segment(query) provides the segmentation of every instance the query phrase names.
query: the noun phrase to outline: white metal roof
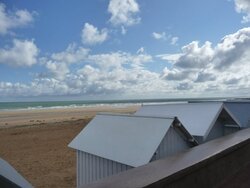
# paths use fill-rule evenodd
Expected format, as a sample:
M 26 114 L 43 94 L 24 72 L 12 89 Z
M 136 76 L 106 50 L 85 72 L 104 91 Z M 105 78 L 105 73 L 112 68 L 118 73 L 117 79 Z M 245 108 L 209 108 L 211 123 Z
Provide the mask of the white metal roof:
M 244 127 L 249 127 L 250 125 L 250 105 L 249 101 L 247 102 L 224 102 L 225 107 L 227 108 L 230 113 L 231 111 L 232 116 L 239 121 L 241 126 Z
M 34 187 L 33 186 L 17 172 L 9 163 L 4 160 L 0 158 L 0 176 L 1 176 L 7 179 L 17 185 L 21 187 L 30 188 Z
M 86 152 L 92 154 L 124 164 L 131 166 L 136 167 L 146 164 L 150 161 L 154 153 L 157 149 L 163 138 L 174 120 L 174 118 L 164 118 L 142 117 L 133 116 L 111 115 L 97 115 L 73 140 L 69 145 L 69 147 Z
M 135 114 L 136 115 L 142 115 L 147 116 L 145 115 L 161 117 L 170 116 L 176 116 L 190 133 L 191 135 L 196 136 L 207 136 L 207 135 L 211 129 L 223 107 L 223 103 L 219 102 L 214 102 L 210 103 L 195 103 L 177 104 L 155 105 L 146 105 L 141 107 Z

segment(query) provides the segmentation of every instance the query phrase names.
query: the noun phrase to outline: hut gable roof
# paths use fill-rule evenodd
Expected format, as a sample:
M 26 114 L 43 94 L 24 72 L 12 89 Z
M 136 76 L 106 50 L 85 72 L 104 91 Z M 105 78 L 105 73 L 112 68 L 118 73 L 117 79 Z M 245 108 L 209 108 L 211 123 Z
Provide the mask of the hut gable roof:
M 223 108 L 223 103 L 221 102 L 214 102 L 210 103 L 188 103 L 176 104 L 154 105 L 146 105 L 141 107 L 135 114 L 136 115 L 146 115 L 162 117 L 169 116 L 176 116 L 182 122 L 185 127 L 192 135 L 206 137 L 214 124 Z
M 28 181 L 13 168 L 9 163 L 4 160 L 0 158 L 0 178 L 1 180 L 1 176 L 2 177 L 6 179 L 10 182 L 20 187 L 31 188 L 33 187 Z
M 69 145 L 69 147 L 92 154 L 97 156 L 115 161 L 124 164 L 134 167 L 137 167 L 149 163 L 154 153 L 157 149 L 162 140 L 175 119 L 176 118 L 165 118 L 143 117 L 136 116 L 116 115 L 109 115 L 99 114 L 77 135 Z

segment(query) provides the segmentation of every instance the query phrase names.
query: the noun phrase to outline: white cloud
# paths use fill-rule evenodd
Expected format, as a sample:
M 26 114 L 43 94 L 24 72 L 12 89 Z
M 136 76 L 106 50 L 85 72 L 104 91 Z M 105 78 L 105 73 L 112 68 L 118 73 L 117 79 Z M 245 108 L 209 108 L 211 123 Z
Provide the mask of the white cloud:
M 201 44 L 196 41 L 191 42 L 181 48 L 181 53 L 175 54 L 165 54 L 156 56 L 171 62 L 160 72 L 154 72 L 148 68 L 147 63 L 158 63 L 150 54 L 146 54 L 144 50 L 140 49 L 140 53 L 133 54 L 119 51 L 110 53 L 96 54 L 92 54 L 89 52 L 86 56 L 78 58 L 81 62 L 77 65 L 70 63 L 76 60 L 60 61 L 66 59 L 64 53 L 60 52 L 57 60 L 50 57 L 45 65 L 47 69 L 48 73 L 43 76 L 38 77 L 28 84 L 18 83 L 0 82 L 0 96 L 32 96 L 53 95 L 96 96 L 107 96 L 112 97 L 115 95 L 121 97 L 169 97 L 224 96 L 238 96 L 249 95 L 250 89 L 250 28 L 244 28 L 232 34 L 227 35 L 217 44 L 212 45 L 209 41 Z M 71 55 L 81 50 L 73 45 L 66 50 L 65 53 L 70 51 Z
M 111 13 L 111 17 L 109 21 L 110 21 L 113 25 L 118 26 L 116 25 L 129 26 L 140 23 L 141 18 L 137 15 L 139 12 L 139 6 L 136 0 L 110 0 L 108 8 L 108 12 Z
M 143 52 L 145 51 L 144 47 L 142 47 L 138 49 L 136 53 L 139 54 L 145 53 Z
M 82 28 L 82 33 L 81 38 L 82 36 L 82 41 L 84 44 L 88 44 L 91 45 L 103 43 L 108 37 L 108 33 L 107 29 L 103 29 L 99 31 L 96 27 L 88 23 L 85 23 L 83 30 Z
M 170 41 L 168 42 L 172 45 L 176 45 L 179 39 L 178 37 L 174 36 L 174 37 L 171 35 L 170 34 L 168 35 L 164 32 L 159 33 L 157 32 L 153 32 L 152 35 L 153 38 L 157 40 L 168 41 Z
M 121 32 L 124 36 L 127 32 L 127 31 L 124 26 L 121 26 Z
M 243 16 L 242 22 L 245 23 L 249 22 L 250 20 L 250 1 L 248 0 L 234 0 L 235 4 L 236 11 L 240 13 L 246 14 L 247 15 Z
M 176 66 L 182 68 L 201 68 L 211 61 L 214 55 L 214 51 L 211 46 L 211 43 L 207 41 L 203 46 L 199 47 L 199 43 L 198 41 L 194 41 L 189 44 L 183 47 L 182 48 L 183 53 L 175 63 Z
M 33 17 L 34 13 L 30 13 L 29 11 L 25 10 L 18 10 L 15 12 L 7 12 L 6 9 L 5 5 L 2 3 L 0 3 L 0 35 L 2 35 L 6 34 L 12 29 L 25 26 L 32 22 L 34 18 Z
M 77 63 L 82 61 L 87 58 L 87 56 L 90 50 L 82 47 L 77 47 L 77 45 L 73 43 L 68 46 L 66 50 L 58 53 L 53 53 L 51 56 L 52 59 L 56 61 L 62 62 L 70 64 L 71 63 Z
M 119 68 L 123 66 L 124 65 L 129 65 L 135 68 L 135 67 L 138 68 L 142 66 L 143 66 L 144 63 L 152 62 L 152 56 L 144 53 L 142 53 L 135 55 L 131 55 L 130 53 L 120 52 L 113 52 L 115 53 L 100 54 L 94 55 L 90 55 L 87 60 L 98 65 L 102 69 L 109 70 L 115 68 Z
M 248 79 L 250 75 L 250 63 L 250 28 L 244 28 L 234 33 L 226 36 L 217 44 L 213 48 L 211 43 L 207 41 L 201 46 L 196 40 L 181 48 L 183 53 L 175 54 L 158 55 L 162 58 L 173 63 L 173 67 L 166 67 L 163 72 L 163 77 L 169 82 L 173 82 L 178 85 L 177 90 L 181 89 L 182 90 L 186 89 L 187 92 L 192 93 L 204 93 L 216 95 L 221 94 L 227 95 L 228 90 L 230 95 L 237 95 L 237 90 L 239 92 L 246 93 L 247 89 L 250 85 L 250 80 Z
M 155 56 L 161 58 L 163 60 L 165 60 L 171 63 L 174 63 L 178 61 L 178 59 L 183 55 L 180 53 L 178 54 L 162 54 Z
M 66 74 L 70 72 L 68 67 L 67 64 L 59 62 L 55 62 L 49 61 L 46 63 L 46 67 L 52 75 L 52 77 L 53 77 L 60 80 L 64 80 L 66 75 Z
M 127 54 L 123 52 L 112 52 L 114 53 L 102 54 L 91 55 L 88 57 L 88 61 L 96 64 L 103 69 L 117 68 L 122 66 L 124 64 L 128 63 L 128 61 Z
M 167 40 L 168 37 L 167 37 L 165 32 L 160 33 L 154 32 L 152 34 L 153 38 L 155 38 L 157 40 Z
M 246 28 L 244 28 L 232 34 L 226 35 L 222 40 L 215 48 L 216 55 L 214 58 L 216 68 L 221 69 L 228 68 L 232 66 L 241 66 L 243 62 L 244 64 L 248 62 L 248 60 L 250 57 L 249 53 L 250 51 L 250 27 Z
M 46 74 L 42 77 L 38 77 L 29 84 L 19 84 L 3 82 L 0 82 L 0 96 L 24 96 L 61 95 L 89 95 L 93 96 L 102 95 L 112 95 L 116 94 L 120 96 L 127 96 L 129 95 L 134 96 L 143 91 L 143 95 L 151 94 L 156 90 L 157 86 L 161 88 L 167 87 L 167 83 L 158 77 L 161 75 L 142 68 L 138 69 L 135 65 L 139 66 L 140 65 L 152 61 L 152 56 L 145 54 L 131 54 L 123 52 L 113 52 L 115 53 L 89 55 L 89 63 L 85 62 L 82 66 L 83 67 L 76 70 L 71 70 L 70 67 L 72 64 L 61 63 L 53 61 L 48 61 L 45 65 L 48 70 L 49 74 Z
M 39 50 L 32 39 L 31 41 L 28 40 L 23 40 L 25 41 L 14 39 L 13 42 L 13 47 L 10 48 L 0 49 L 0 63 L 7 64 L 13 66 L 29 66 L 33 65 L 37 63 L 37 58 L 39 51 Z
M 171 43 L 172 45 L 176 45 L 179 39 L 178 37 L 172 37 L 171 39 Z

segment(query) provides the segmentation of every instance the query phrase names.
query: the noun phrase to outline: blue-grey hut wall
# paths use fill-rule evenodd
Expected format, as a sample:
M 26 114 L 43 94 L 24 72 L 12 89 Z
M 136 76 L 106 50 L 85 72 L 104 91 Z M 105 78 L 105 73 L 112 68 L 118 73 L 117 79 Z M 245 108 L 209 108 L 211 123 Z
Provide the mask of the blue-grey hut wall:
M 204 142 L 203 139 L 205 137 L 201 136 L 194 136 L 193 134 L 193 136 L 198 143 L 200 144 Z
M 245 128 L 250 127 L 250 103 L 248 102 L 244 103 L 240 102 L 239 103 L 235 102 L 226 102 L 225 105 L 231 113 L 231 114 L 235 115 L 233 116 L 239 120 L 237 121 L 240 121 L 242 127 Z
M 77 150 L 77 187 L 81 186 L 88 183 L 107 177 L 129 169 L 134 167 L 123 164 L 110 160 L 99 157 L 82 151 Z M 170 127 L 160 144 L 157 150 L 156 149 L 156 154 L 152 157 L 151 161 L 157 160 L 168 156 L 184 150 L 190 148 L 189 143 L 183 139 L 173 127 Z
M 88 153 L 77 150 L 77 187 L 106 177 L 129 169 L 133 167 L 126 165 L 110 160 L 99 157 Z
M 235 132 L 240 130 L 240 128 L 236 127 L 229 127 L 225 126 L 224 129 L 224 135 L 227 135 Z
M 151 160 L 152 161 L 153 161 L 169 156 L 174 154 L 180 151 L 190 148 L 190 146 L 187 141 L 186 141 L 175 131 L 173 127 L 170 127 L 160 144 L 154 155 Z
M 223 123 L 218 119 L 209 133 L 208 136 L 205 141 L 207 141 L 221 137 L 235 132 L 241 130 L 237 127 L 229 127 L 225 126 L 225 123 Z
M 210 131 L 205 141 L 209 141 L 223 136 L 224 134 L 224 126 L 221 122 L 217 120 Z

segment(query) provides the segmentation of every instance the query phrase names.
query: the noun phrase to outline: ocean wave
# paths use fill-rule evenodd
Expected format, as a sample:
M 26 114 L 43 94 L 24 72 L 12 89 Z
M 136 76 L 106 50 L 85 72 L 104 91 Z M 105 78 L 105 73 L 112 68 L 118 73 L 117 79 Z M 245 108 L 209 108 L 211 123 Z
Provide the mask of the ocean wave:
M 72 104 L 68 105 L 48 106 L 31 106 L 20 108 L 10 108 L 0 109 L 0 111 L 15 111 L 32 110 L 42 110 L 55 109 L 59 109 L 80 108 L 84 108 L 101 107 L 114 107 L 125 108 L 129 106 L 140 105 L 142 104 L 140 103 L 113 103 L 109 104 L 105 103 L 102 103 L 98 104 Z

